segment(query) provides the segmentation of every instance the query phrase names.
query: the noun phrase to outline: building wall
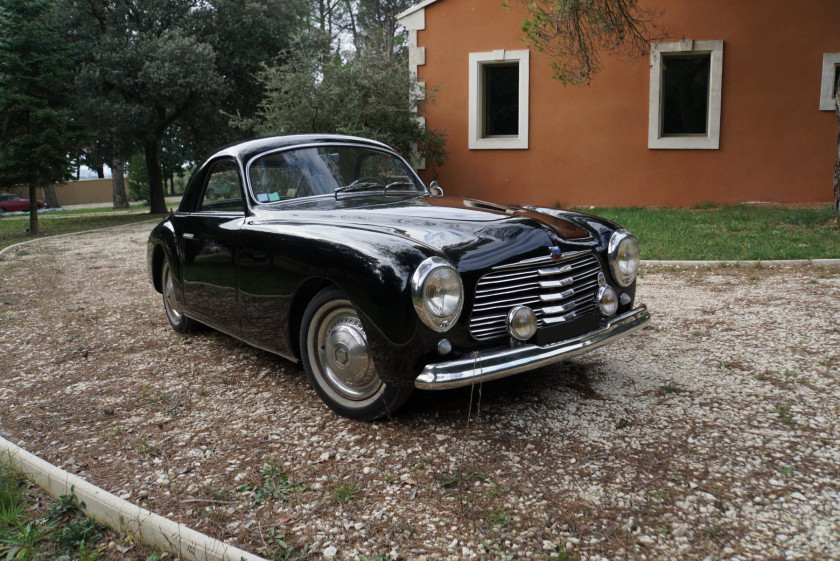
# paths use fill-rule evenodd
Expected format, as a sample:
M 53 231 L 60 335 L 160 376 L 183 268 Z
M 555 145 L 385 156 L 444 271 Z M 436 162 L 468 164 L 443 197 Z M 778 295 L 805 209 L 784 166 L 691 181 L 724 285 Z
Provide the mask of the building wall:
M 673 39 L 724 40 L 720 149 L 714 150 L 665 150 L 648 148 L 648 115 L 650 80 L 650 59 L 630 60 L 604 55 L 602 69 L 588 86 L 565 86 L 552 79 L 549 58 L 530 50 L 530 134 L 528 150 L 468 150 L 467 120 L 469 52 L 528 49 L 521 37 L 522 12 L 488 0 L 440 0 L 425 7 L 425 28 L 417 31 L 417 44 L 425 49 L 425 63 L 418 67 L 419 78 L 430 89 L 440 85 L 434 102 L 423 109 L 428 127 L 447 130 L 449 159 L 440 169 L 423 171 L 426 180 L 436 175 L 447 193 L 504 202 L 522 202 L 545 205 L 642 205 L 689 206 L 705 202 L 732 203 L 751 201 L 816 202 L 832 201 L 832 178 L 838 126 L 834 113 L 819 110 L 823 53 L 840 52 L 840 2 L 833 0 L 742 0 L 664 0 L 647 2 L 647 6 L 662 12 L 658 21 Z
M 112 203 L 112 181 L 109 177 L 105 179 L 93 179 L 77 181 L 72 181 L 62 184 L 56 184 L 55 188 L 56 198 L 61 206 L 67 205 L 101 203 Z M 28 187 L 8 190 L 24 198 L 28 198 Z M 37 188 L 37 198 L 43 201 L 44 197 L 42 188 Z M 126 192 L 128 197 L 127 180 L 126 182 Z

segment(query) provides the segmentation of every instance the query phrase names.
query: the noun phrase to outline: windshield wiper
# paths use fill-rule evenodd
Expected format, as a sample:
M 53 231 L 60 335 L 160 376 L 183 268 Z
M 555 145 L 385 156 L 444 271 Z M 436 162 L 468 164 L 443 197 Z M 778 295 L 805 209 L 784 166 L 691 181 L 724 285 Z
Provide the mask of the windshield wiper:
M 339 187 L 334 190 L 334 194 L 337 201 L 338 193 L 343 193 L 347 192 L 364 190 L 370 187 L 382 186 L 382 184 L 378 182 L 368 181 L 357 181 L 347 185 Z
M 399 180 L 388 184 L 384 187 L 383 191 L 385 195 L 389 189 L 396 186 L 403 185 L 411 187 L 415 187 L 415 184 L 412 182 L 403 180 Z

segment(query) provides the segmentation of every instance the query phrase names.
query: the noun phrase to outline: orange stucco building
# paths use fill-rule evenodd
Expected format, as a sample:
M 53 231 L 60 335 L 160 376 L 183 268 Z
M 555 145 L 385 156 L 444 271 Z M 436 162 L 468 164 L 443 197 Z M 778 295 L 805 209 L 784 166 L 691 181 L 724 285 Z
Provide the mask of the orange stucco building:
M 404 12 L 399 19 L 409 32 L 409 64 L 427 88 L 438 87 L 434 101 L 421 110 L 428 127 L 447 131 L 448 161 L 440 168 L 422 171 L 428 181 L 435 174 L 447 193 L 496 201 L 541 204 L 622 206 L 637 205 L 689 206 L 709 202 L 722 204 L 755 201 L 810 203 L 831 201 L 833 168 L 839 126 L 831 108 L 832 88 L 840 67 L 840 2 L 833 0 L 645 0 L 643 5 L 660 13 L 656 24 L 671 37 L 653 45 L 650 58 L 632 60 L 602 55 L 602 68 L 589 85 L 564 85 L 553 79 L 549 57 L 530 49 L 521 36 L 522 10 L 503 8 L 501 0 L 426 0 Z

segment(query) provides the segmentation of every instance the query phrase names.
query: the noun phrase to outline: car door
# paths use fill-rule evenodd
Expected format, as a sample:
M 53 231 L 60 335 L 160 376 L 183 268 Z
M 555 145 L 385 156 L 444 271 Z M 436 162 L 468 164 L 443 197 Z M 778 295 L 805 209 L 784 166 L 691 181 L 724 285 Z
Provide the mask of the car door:
M 235 261 L 237 256 L 240 232 L 245 219 L 245 206 L 242 194 L 242 183 L 238 165 L 232 158 L 222 158 L 210 164 L 204 176 L 201 193 L 193 211 L 179 220 L 182 226 L 180 236 L 185 306 L 192 318 L 234 335 L 239 333 L 240 329 Z

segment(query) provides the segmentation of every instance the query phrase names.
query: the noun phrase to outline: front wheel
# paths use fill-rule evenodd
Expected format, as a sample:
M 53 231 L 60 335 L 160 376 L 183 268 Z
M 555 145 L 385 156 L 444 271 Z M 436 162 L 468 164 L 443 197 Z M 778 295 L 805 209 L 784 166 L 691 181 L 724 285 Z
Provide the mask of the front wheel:
M 327 288 L 318 293 L 308 305 L 303 317 L 300 333 L 301 356 L 304 368 L 312 386 L 324 402 L 335 412 L 352 419 L 369 421 L 392 415 L 408 398 L 413 389 L 386 385 L 379 377 L 368 344 L 367 337 L 355 308 L 338 288 Z
M 164 259 L 161 275 L 161 282 L 163 301 L 167 318 L 170 324 L 175 331 L 181 333 L 189 332 L 194 327 L 194 321 L 184 315 L 181 303 L 178 301 L 176 292 L 175 281 L 168 262 Z

